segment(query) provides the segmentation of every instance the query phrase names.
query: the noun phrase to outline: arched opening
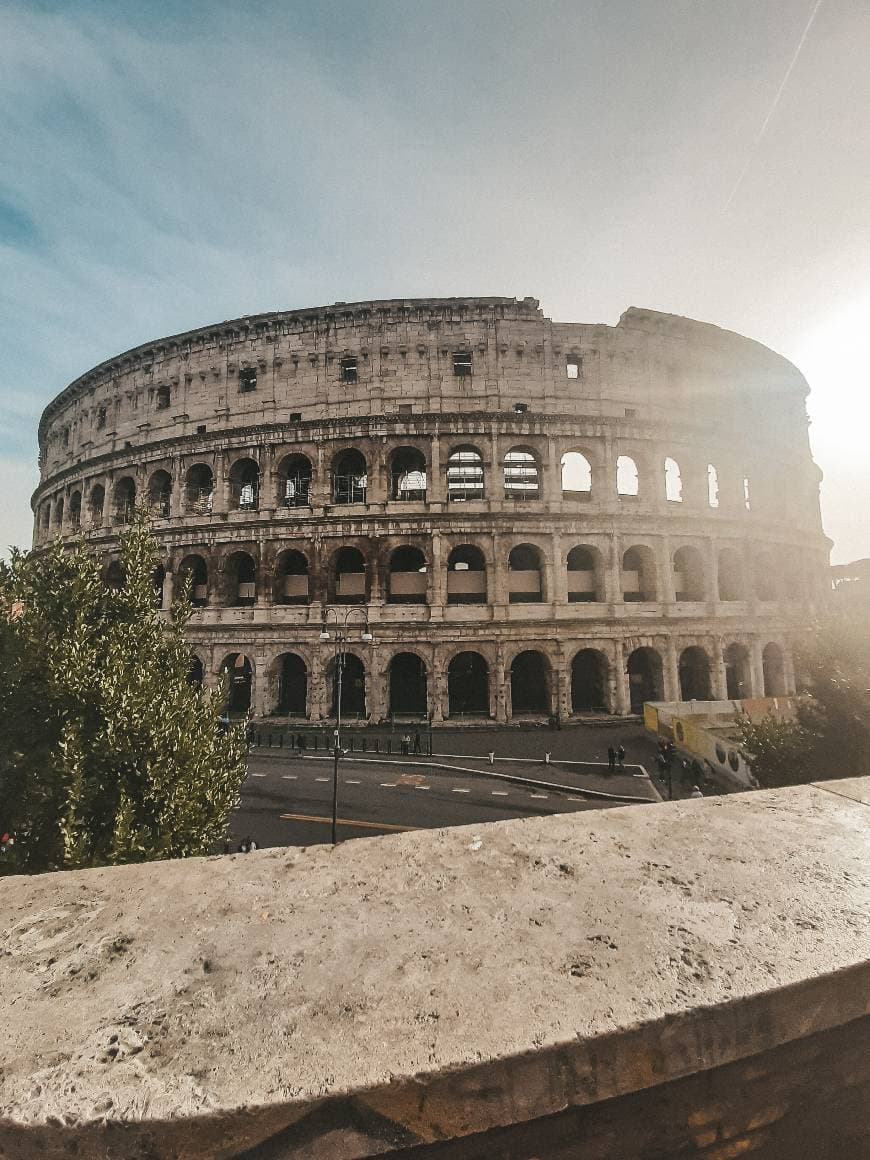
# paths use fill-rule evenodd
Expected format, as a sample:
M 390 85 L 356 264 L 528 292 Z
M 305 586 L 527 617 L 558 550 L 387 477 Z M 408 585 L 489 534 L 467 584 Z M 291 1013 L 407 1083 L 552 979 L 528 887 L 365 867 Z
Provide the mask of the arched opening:
M 340 603 L 351 604 L 365 603 L 367 597 L 366 568 L 365 558 L 359 549 L 352 547 L 344 547 L 336 554 L 334 569 L 335 600 Z
M 716 468 L 713 464 L 707 464 L 708 504 L 710 508 L 718 508 L 719 504 L 719 487 L 718 472 Z
M 39 517 L 39 522 L 43 533 L 48 533 L 50 528 L 51 512 L 51 507 L 50 500 L 46 500 L 41 507 Z
M 550 671 L 546 656 L 537 650 L 527 650 L 515 655 L 510 670 L 511 704 L 513 717 L 519 714 L 550 715 Z
M 616 472 L 617 494 L 621 497 L 637 497 L 639 493 L 639 477 L 637 465 L 634 459 L 626 455 L 620 455 L 617 459 Z
M 195 653 L 191 657 L 187 680 L 189 685 L 196 688 L 202 688 L 204 681 L 204 668 L 202 660 Z
M 510 603 L 522 603 L 541 602 L 543 598 L 542 570 L 540 552 L 536 546 L 525 544 L 516 546 L 511 550 L 508 561 L 508 586 Z
M 105 490 L 102 485 L 98 484 L 90 489 L 88 500 L 89 519 L 91 527 L 98 528 L 102 526 L 105 503 Z
M 645 646 L 634 650 L 629 656 L 627 667 L 629 682 L 630 707 L 633 714 L 642 714 L 645 701 L 662 701 L 662 666 L 661 657 L 655 649 Z
M 426 602 L 427 584 L 427 565 L 422 550 L 412 546 L 403 546 L 394 550 L 390 557 L 389 565 L 388 592 L 387 598 L 390 603 L 420 604 Z
M 682 502 L 683 496 L 682 492 L 683 488 L 680 468 L 676 460 L 668 456 L 664 461 L 665 485 L 666 498 L 668 502 Z
M 487 585 L 485 561 L 482 551 L 478 547 L 471 545 L 460 545 L 453 549 L 448 557 L 447 592 L 447 604 L 464 604 L 485 603 L 487 598 Z
M 158 470 L 153 473 L 149 481 L 148 492 L 149 511 L 153 518 L 169 518 L 171 513 L 172 479 L 168 472 L 164 470 Z
M 742 560 L 736 549 L 730 548 L 723 548 L 718 554 L 718 577 L 719 601 L 737 601 L 745 599 L 745 590 Z
M 339 454 L 334 460 L 332 474 L 332 494 L 334 504 L 346 504 L 365 503 L 367 488 L 367 466 L 365 458 L 359 450 L 349 449 Z
M 123 563 L 117 559 L 113 559 L 106 564 L 104 572 L 104 581 L 107 587 L 118 591 L 123 588 L 126 580 L 126 575 Z
M 183 558 L 178 568 L 180 577 L 190 576 L 190 599 L 193 607 L 205 607 L 208 603 L 208 569 L 206 561 L 201 555 L 193 554 Z
M 284 653 L 275 659 L 278 672 L 278 682 L 276 712 L 282 715 L 304 718 L 306 716 L 308 680 L 307 667 L 302 657 L 294 653 Z
M 489 676 L 487 663 L 479 653 L 470 651 L 457 654 L 451 660 L 448 667 L 448 709 L 449 717 L 468 716 L 489 716 Z
M 195 514 L 208 514 L 212 512 L 214 489 L 214 476 L 211 468 L 205 464 L 196 464 L 189 469 L 186 476 L 185 491 L 185 508 L 188 513 Z
M 221 667 L 222 672 L 227 675 L 228 681 L 226 712 L 233 717 L 245 716 L 251 708 L 253 684 L 253 667 L 248 657 L 242 653 L 231 653 L 225 659 Z
M 755 595 L 759 601 L 774 601 L 778 599 L 778 578 L 781 566 L 781 561 L 777 561 L 768 552 L 761 552 L 753 555 L 753 574 Z
M 505 455 L 503 468 L 505 499 L 534 500 L 540 497 L 539 469 L 536 458 L 533 452 L 527 448 L 516 447 L 509 450 Z
M 159 609 L 163 607 L 163 602 L 164 586 L 166 574 L 166 567 L 160 562 L 154 569 L 152 573 L 152 582 L 154 590 L 154 603 L 155 608 Z
M 576 546 L 569 551 L 567 558 L 567 585 L 569 602 L 595 602 L 603 599 L 601 580 L 600 553 L 596 549 L 586 546 Z
M 681 700 L 685 701 L 698 700 L 706 701 L 711 699 L 710 660 L 704 649 L 698 646 L 690 646 L 683 650 L 680 656 L 678 668 Z
M 726 687 L 726 695 L 729 700 L 741 699 L 751 696 L 751 674 L 749 653 L 746 647 L 737 643 L 732 643 L 724 650 L 723 657 L 725 665 Z
M 425 664 L 420 657 L 412 653 L 405 652 L 397 654 L 391 659 L 389 669 L 389 710 L 392 717 L 405 716 L 423 718 L 427 717 L 427 672 Z
M 447 461 L 447 493 L 449 502 L 480 500 L 484 499 L 484 473 L 483 458 L 478 450 L 471 446 L 463 446 L 452 450 Z
M 117 524 L 128 524 L 132 521 L 135 509 L 136 497 L 136 488 L 134 480 L 130 477 L 124 477 L 116 483 L 114 490 L 114 519 Z
M 62 496 L 58 498 L 55 508 L 55 526 L 59 534 L 62 530 L 64 513 L 64 500 Z
M 329 664 L 327 672 L 331 687 L 331 714 L 334 718 L 337 712 L 339 683 L 341 687 L 341 718 L 346 719 L 365 719 L 366 713 L 365 668 L 362 660 L 353 653 L 344 652 L 338 660 L 333 659 Z M 341 670 L 341 678 L 339 682 L 339 666 Z
M 591 498 L 592 482 L 592 468 L 587 458 L 580 452 L 573 451 L 563 454 L 561 460 L 561 489 L 564 498 L 585 500 Z
M 647 545 L 629 547 L 623 555 L 622 570 L 622 581 L 623 601 L 628 602 L 654 602 L 657 598 L 656 570 L 654 553 Z
M 784 668 L 784 660 L 782 650 L 779 645 L 774 642 L 769 642 L 764 648 L 762 656 L 763 667 L 764 695 L 770 697 L 778 697 L 786 695 Z
M 254 558 L 248 553 L 241 551 L 231 554 L 227 559 L 224 567 L 225 579 L 226 605 L 232 607 L 252 607 L 256 600 L 256 564 Z
M 397 501 L 425 501 L 427 488 L 427 467 L 425 457 L 421 451 L 415 448 L 399 448 L 392 456 L 390 470 L 390 499 Z
M 77 530 L 81 527 L 82 495 L 80 491 L 75 491 L 70 495 L 69 514 L 70 525 L 72 529 Z
M 674 582 L 674 594 L 677 601 L 699 602 L 706 600 L 706 583 L 703 556 L 697 548 L 687 545 L 677 549 L 673 558 Z
M 283 508 L 293 508 L 310 506 L 310 491 L 312 475 L 312 467 L 306 456 L 299 454 L 292 454 L 283 458 L 278 467 L 277 476 L 277 506 Z
M 598 650 L 587 648 L 577 652 L 572 660 L 571 671 L 571 702 L 572 712 L 607 711 L 607 682 L 608 664 L 605 656 Z
M 229 473 L 230 495 L 230 502 L 231 510 L 249 511 L 256 510 L 259 506 L 260 469 L 257 462 L 249 458 L 245 458 L 234 461 Z
M 308 561 L 304 554 L 297 550 L 289 549 L 280 553 L 276 560 L 274 594 L 274 602 L 280 604 L 307 604 L 309 600 L 309 586 Z

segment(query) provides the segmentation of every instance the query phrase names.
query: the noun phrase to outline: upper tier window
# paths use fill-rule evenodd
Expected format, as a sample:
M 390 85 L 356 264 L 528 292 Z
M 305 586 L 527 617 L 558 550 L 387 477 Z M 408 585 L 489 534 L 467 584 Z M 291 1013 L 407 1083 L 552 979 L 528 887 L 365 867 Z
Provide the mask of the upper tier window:
M 164 385 L 157 388 L 156 397 L 156 403 L 157 409 L 164 409 L 169 408 L 171 396 L 170 388 L 168 385 Z
M 453 376 L 462 377 L 472 376 L 473 370 L 472 351 L 458 351 L 453 353 Z
M 575 355 L 568 355 L 566 359 L 566 374 L 569 379 L 579 379 L 581 368 L 581 360 L 579 356 Z
M 354 384 L 358 382 L 358 365 L 357 358 L 352 356 L 347 356 L 340 359 L 340 375 L 341 381 L 345 383 Z
M 257 387 L 257 368 L 244 368 L 240 371 L 239 378 L 239 389 L 242 393 L 254 391 Z

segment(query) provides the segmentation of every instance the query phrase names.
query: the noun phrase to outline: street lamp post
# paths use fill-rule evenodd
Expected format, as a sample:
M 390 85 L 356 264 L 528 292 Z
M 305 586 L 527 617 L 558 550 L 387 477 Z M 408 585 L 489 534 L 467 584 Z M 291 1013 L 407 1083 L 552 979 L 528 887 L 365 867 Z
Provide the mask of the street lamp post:
M 369 626 L 367 611 L 360 606 L 352 606 L 345 609 L 328 607 L 324 610 L 322 626 L 319 638 L 322 643 L 333 642 L 333 664 L 336 704 L 336 724 L 333 735 L 333 785 L 331 830 L 333 846 L 337 844 L 338 804 L 338 783 L 339 763 L 342 755 L 340 734 L 343 673 L 344 668 L 345 646 L 349 638 L 349 625 L 354 612 L 362 615 L 363 621 L 360 639 L 363 643 L 370 644 L 373 639 Z M 330 635 L 328 626 L 331 615 L 335 623 L 334 636 Z

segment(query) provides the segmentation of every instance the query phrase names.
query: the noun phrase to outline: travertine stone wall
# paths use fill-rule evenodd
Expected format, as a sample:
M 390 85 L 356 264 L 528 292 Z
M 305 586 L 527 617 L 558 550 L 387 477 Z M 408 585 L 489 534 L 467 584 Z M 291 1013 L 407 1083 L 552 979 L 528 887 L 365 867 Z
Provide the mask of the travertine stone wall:
M 716 798 L 411 833 L 321 847 L 3 879 L 0 906 L 0 1154 L 6 1160 L 291 1160 L 357 1160 L 374 1155 L 491 1160 L 725 1160 L 746 1154 L 772 1160 L 855 1160 L 870 1153 L 870 864 L 870 784 L 861 779 Z
M 316 720 L 330 711 L 319 633 L 326 606 L 362 601 L 375 638 L 371 647 L 353 645 L 365 667 L 365 715 L 375 720 L 394 709 L 390 675 L 395 654 L 413 652 L 426 666 L 415 711 L 437 720 L 470 712 L 499 721 L 537 713 L 561 718 L 596 708 L 623 714 L 643 700 L 691 695 L 758 695 L 792 690 L 791 639 L 827 588 L 828 542 L 820 529 L 818 475 L 807 446 L 804 379 L 790 363 L 749 339 L 686 319 L 631 308 L 615 326 L 553 323 L 532 299 L 471 298 L 356 303 L 245 318 L 147 344 L 98 366 L 73 383 L 47 407 L 40 425 L 41 484 L 33 497 L 36 545 L 83 530 L 111 557 L 133 502 L 148 503 L 164 553 L 163 601 L 170 602 L 177 575 L 200 560 L 202 601 L 189 630 L 208 681 L 237 653 L 249 659 L 252 706 L 261 715 L 281 711 L 284 657 L 294 653 L 306 664 L 307 684 L 290 697 L 293 714 Z M 479 550 L 485 572 L 479 603 L 458 601 L 450 554 L 460 547 Z M 483 473 L 483 494 L 460 501 L 448 478 L 449 457 L 459 448 L 474 448 Z M 485 687 L 471 706 L 450 690 L 453 657 L 477 651 L 486 665 Z M 358 596 L 342 592 L 336 577 L 338 553 L 349 546 L 361 552 L 365 567 Z M 514 696 L 515 657 L 539 653 L 542 697 Z M 343 492 L 335 468 L 350 449 L 365 459 L 365 493 Z M 517 449 L 527 456 L 536 488 L 505 487 L 505 457 Z M 309 464 L 304 502 L 287 506 L 287 456 Z M 425 572 L 396 579 L 394 552 L 409 545 L 419 549 Z M 571 452 L 584 456 L 592 483 L 577 491 L 561 465 Z M 285 571 L 288 551 L 302 553 L 306 575 L 288 603 Z M 396 464 L 413 452 L 419 459 L 422 486 L 399 488 Z M 637 468 L 638 494 L 619 494 L 616 465 L 629 456 Z M 677 491 L 666 492 L 666 459 L 679 466 Z M 516 565 L 515 548 L 530 549 L 536 565 Z M 571 571 L 570 552 L 583 548 L 582 572 Z M 250 576 L 240 582 L 239 552 L 249 558 Z M 207 490 L 194 488 L 197 472 L 210 480 Z M 244 463 L 256 473 L 246 493 Z

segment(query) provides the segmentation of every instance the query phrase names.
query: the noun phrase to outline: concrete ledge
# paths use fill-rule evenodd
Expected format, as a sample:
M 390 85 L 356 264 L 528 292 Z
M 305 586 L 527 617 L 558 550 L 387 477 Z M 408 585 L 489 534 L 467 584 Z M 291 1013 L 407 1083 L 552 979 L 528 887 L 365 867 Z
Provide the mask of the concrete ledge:
M 0 1157 L 205 1158 L 307 1156 L 349 1160 L 505 1128 L 650 1089 L 829 1032 L 870 1014 L 870 781 L 865 779 L 630 810 L 612 810 L 398 835 L 327 847 L 4 880 L 0 889 Z

